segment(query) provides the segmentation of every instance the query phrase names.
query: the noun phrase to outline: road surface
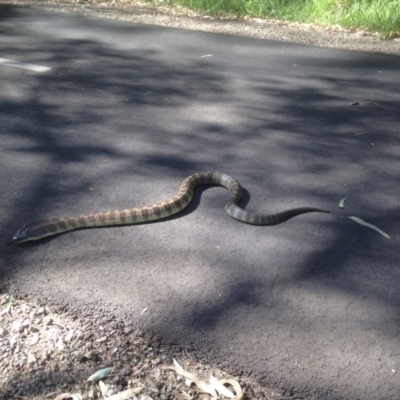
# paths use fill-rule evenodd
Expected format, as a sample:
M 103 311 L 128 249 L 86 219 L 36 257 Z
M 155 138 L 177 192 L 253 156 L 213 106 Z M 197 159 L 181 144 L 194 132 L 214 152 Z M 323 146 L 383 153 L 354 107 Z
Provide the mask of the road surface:
M 303 46 L 278 42 L 49 13 L 14 7 L 3 7 L 0 23 L 2 56 L 0 67 L 1 92 L 0 157 L 0 270 L 2 282 L 53 304 L 65 304 L 77 311 L 100 310 L 116 314 L 170 342 L 197 349 L 207 362 L 218 362 L 230 372 L 251 374 L 263 384 L 280 386 L 321 399 L 396 399 L 400 390 L 400 250 L 399 197 L 400 143 L 399 139 L 400 57 Z M 192 204 L 180 216 L 161 222 L 132 226 L 77 231 L 32 244 L 4 247 L 18 228 L 32 220 L 148 205 L 173 197 L 183 179 L 194 172 L 216 170 L 234 176 L 246 189 L 244 204 L 248 209 L 275 212 L 298 206 L 314 206 L 331 210 L 332 214 L 306 214 L 272 227 L 255 227 L 235 221 L 224 212 L 225 188 L 199 188 Z M 390 240 L 373 230 L 340 216 L 357 216 L 389 233 Z M 346 196 L 345 210 L 337 205 Z

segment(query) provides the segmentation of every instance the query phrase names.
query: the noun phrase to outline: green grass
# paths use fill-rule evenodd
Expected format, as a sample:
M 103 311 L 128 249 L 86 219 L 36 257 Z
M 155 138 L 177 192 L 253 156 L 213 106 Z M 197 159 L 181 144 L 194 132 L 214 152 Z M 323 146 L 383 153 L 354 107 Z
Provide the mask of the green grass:
M 294 21 L 310 23 L 317 23 L 327 25 L 339 25 L 349 28 L 359 28 L 373 32 L 377 32 L 384 38 L 400 36 L 400 0 L 152 0 L 156 3 L 160 2 L 175 5 L 180 5 L 203 12 L 209 15 L 217 15 L 245 16 L 263 18 L 271 18 L 289 21 Z

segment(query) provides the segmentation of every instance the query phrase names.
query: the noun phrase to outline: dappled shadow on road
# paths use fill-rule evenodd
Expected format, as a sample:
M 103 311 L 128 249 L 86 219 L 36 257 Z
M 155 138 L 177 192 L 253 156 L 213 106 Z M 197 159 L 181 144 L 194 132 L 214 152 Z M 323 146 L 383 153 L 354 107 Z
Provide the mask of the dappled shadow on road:
M 307 391 L 307 368 L 314 366 L 324 372 L 314 376 L 313 386 L 322 392 L 329 389 L 337 371 L 335 365 L 353 357 L 347 339 L 356 333 L 360 344 L 373 352 L 372 362 L 376 368 L 400 363 L 390 351 L 399 344 L 397 327 L 400 320 L 399 232 L 398 183 L 400 147 L 398 131 L 398 58 L 311 48 L 239 38 L 59 16 L 34 18 L 33 12 L 8 7 L 0 22 L 5 57 L 52 67 L 50 73 L 40 74 L 14 69 L 2 69 L 1 160 L 0 181 L 5 194 L 0 200 L 1 242 L 5 244 L 16 229 L 30 220 L 151 204 L 175 194 L 181 180 L 195 172 L 212 169 L 234 175 L 249 189 L 244 202 L 252 209 L 282 209 L 306 205 L 335 209 L 341 197 L 349 196 L 346 211 L 335 211 L 333 218 L 317 215 L 297 218 L 289 224 L 271 228 L 248 227 L 225 217 L 220 189 L 200 191 L 206 213 L 198 209 L 200 197 L 181 215 L 155 227 L 119 228 L 73 234 L 25 248 L 9 247 L 1 250 L 2 276 L 27 288 L 27 281 L 37 279 L 35 284 L 50 300 L 62 303 L 80 302 L 94 306 L 105 299 L 101 291 L 105 284 L 115 288 L 116 295 L 105 303 L 128 307 L 133 321 L 165 338 L 202 349 L 211 358 L 225 358 L 238 370 L 254 371 L 258 379 Z M 341 216 L 348 210 L 391 233 L 391 242 Z M 356 393 L 366 381 L 355 381 L 351 367 L 337 386 L 344 396 Z M 356 356 L 350 361 L 359 368 L 366 358 Z M 144 307 L 152 308 L 152 317 L 139 316 Z M 374 102 L 378 105 L 349 106 L 354 102 Z M 303 370 L 286 357 L 299 357 Z M 390 373 L 379 382 L 389 386 Z M 369 374 L 371 388 L 379 378 Z M 97 276 L 93 282 L 79 271 Z M 119 272 L 109 273 L 110 265 Z M 281 364 L 287 373 L 283 380 Z M 47 287 L 50 278 L 55 288 Z M 270 349 L 267 356 L 260 349 Z

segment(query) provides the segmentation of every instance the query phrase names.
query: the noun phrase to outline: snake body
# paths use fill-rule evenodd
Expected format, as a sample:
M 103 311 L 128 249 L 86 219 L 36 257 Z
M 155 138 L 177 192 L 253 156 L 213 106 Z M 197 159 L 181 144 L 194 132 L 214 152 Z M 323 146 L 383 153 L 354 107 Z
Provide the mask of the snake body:
M 229 190 L 230 195 L 225 207 L 226 212 L 232 217 L 242 222 L 255 225 L 272 225 L 297 215 L 312 212 L 318 212 L 329 213 L 329 211 L 311 207 L 295 208 L 275 214 L 260 214 L 242 209 L 237 204 L 242 194 L 242 188 L 238 181 L 225 174 L 217 172 L 201 172 L 187 177 L 182 183 L 178 194 L 167 201 L 150 206 L 84 215 L 72 217 L 51 219 L 25 224 L 13 237 L 13 242 L 18 243 L 34 240 L 82 228 L 87 228 L 134 224 L 163 219 L 178 213 L 188 206 L 193 197 L 194 190 L 196 186 L 208 184 L 222 186 Z

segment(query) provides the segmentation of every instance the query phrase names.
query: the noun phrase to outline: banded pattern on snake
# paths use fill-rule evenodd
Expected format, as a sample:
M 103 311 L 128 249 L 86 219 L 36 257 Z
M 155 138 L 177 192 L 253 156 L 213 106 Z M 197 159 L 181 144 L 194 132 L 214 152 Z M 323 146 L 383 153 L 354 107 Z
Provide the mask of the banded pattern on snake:
M 178 194 L 167 201 L 150 206 L 117 211 L 104 212 L 73 217 L 51 219 L 25 224 L 13 237 L 13 242 L 20 243 L 33 240 L 38 240 L 50 236 L 81 228 L 87 228 L 134 224 L 163 219 L 178 213 L 188 206 L 191 201 L 196 186 L 208 184 L 222 186 L 229 190 L 230 195 L 225 207 L 226 212 L 232 217 L 242 222 L 255 225 L 270 225 L 278 223 L 297 215 L 312 212 L 330 213 L 328 211 L 312 207 L 295 208 L 275 214 L 260 214 L 242 209 L 237 204 L 242 194 L 242 188 L 238 181 L 225 174 L 217 172 L 201 172 L 187 177 L 182 183 Z

